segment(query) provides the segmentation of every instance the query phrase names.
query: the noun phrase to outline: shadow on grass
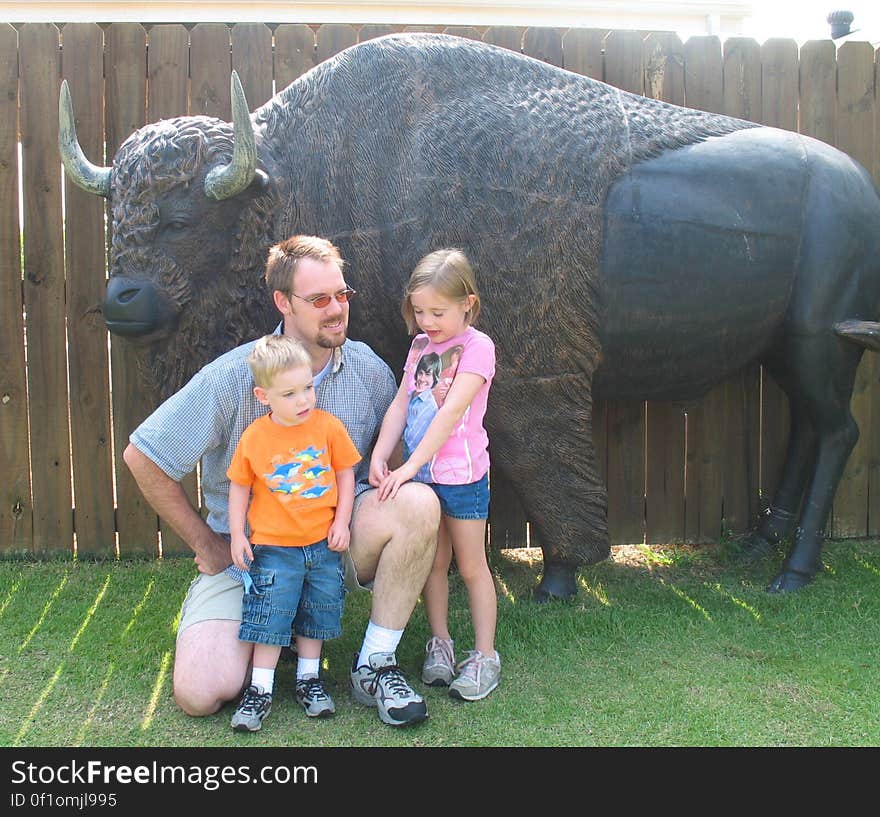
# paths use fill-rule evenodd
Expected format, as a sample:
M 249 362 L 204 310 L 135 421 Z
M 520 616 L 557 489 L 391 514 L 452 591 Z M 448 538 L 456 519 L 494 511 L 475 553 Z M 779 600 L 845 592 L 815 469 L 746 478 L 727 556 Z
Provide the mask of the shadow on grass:
M 719 544 L 677 544 L 627 545 L 613 546 L 608 559 L 577 569 L 579 588 L 590 590 L 597 581 L 628 581 L 643 579 L 653 582 L 697 581 L 703 583 L 734 579 L 763 589 L 781 565 L 784 554 L 782 546 L 758 559 L 745 559 L 738 543 L 727 542 Z M 490 563 L 500 591 L 511 601 L 519 603 L 532 601 L 543 571 L 543 557 L 540 547 L 494 550 L 490 556 Z M 568 600 L 559 599 L 548 603 L 564 603 Z

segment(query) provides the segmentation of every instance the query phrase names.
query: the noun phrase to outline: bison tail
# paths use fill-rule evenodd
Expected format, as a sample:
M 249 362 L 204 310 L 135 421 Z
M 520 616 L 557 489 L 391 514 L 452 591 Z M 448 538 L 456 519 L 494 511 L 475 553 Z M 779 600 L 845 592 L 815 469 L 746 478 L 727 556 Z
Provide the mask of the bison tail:
M 856 320 L 848 320 L 835 323 L 833 327 L 834 331 L 837 335 L 860 345 L 872 351 L 880 351 L 880 323 Z

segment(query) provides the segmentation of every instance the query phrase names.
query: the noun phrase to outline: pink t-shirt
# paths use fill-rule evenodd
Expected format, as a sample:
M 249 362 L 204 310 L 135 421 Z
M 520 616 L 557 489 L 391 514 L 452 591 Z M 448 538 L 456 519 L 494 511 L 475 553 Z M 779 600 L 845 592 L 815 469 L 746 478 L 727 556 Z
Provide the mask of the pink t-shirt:
M 488 439 L 483 423 L 490 385 L 495 372 L 495 349 L 492 339 L 470 326 L 461 335 L 438 344 L 430 342 L 425 334 L 419 334 L 413 340 L 404 368 L 404 380 L 410 400 L 404 437 L 404 454 L 407 458 L 418 444 L 446 397 L 449 387 L 457 373 L 467 372 L 480 375 L 485 381 L 446 442 L 428 463 L 423 466 L 415 477 L 416 481 L 454 485 L 471 483 L 481 479 L 489 469 Z

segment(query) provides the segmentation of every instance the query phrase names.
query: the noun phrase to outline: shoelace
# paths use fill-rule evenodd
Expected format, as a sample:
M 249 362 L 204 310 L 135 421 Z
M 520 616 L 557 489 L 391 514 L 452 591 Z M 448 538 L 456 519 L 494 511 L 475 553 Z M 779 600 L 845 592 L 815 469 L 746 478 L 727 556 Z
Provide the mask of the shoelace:
M 254 714 L 265 707 L 266 701 L 270 693 L 259 693 L 256 687 L 251 686 L 246 691 L 239 709 L 243 714 Z
M 428 654 L 433 663 L 443 663 L 453 667 L 454 664 L 454 655 L 449 643 L 437 637 L 432 637 L 428 645 Z
M 461 676 L 465 677 L 472 680 L 479 686 L 480 677 L 483 663 L 486 657 L 475 651 L 471 651 L 466 658 L 457 667 Z
M 328 697 L 319 678 L 307 678 L 297 682 L 297 686 L 304 686 L 303 697 L 308 700 L 315 701 L 327 700 Z
M 412 691 L 407 683 L 402 671 L 398 665 L 389 665 L 378 669 L 371 685 L 371 692 L 374 693 L 380 681 L 384 679 L 385 685 L 389 688 L 392 693 L 403 696 L 408 696 Z

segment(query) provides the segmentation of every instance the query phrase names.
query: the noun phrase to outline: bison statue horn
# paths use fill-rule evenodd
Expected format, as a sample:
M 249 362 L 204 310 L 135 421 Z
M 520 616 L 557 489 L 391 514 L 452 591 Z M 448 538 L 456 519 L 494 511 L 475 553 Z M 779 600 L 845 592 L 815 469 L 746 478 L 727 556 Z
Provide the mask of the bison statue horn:
M 108 198 L 110 193 L 110 167 L 99 167 L 90 163 L 86 158 L 78 142 L 76 133 L 73 106 L 67 80 L 63 80 L 59 100 L 59 149 L 64 166 L 72 181 L 78 186 L 87 191 Z
M 209 172 L 205 181 L 205 193 L 217 201 L 231 198 L 244 191 L 253 181 L 256 170 L 257 154 L 254 133 L 247 101 L 237 73 L 233 70 L 231 76 L 231 92 L 234 138 L 234 150 L 232 159 L 229 164 L 216 167 Z

